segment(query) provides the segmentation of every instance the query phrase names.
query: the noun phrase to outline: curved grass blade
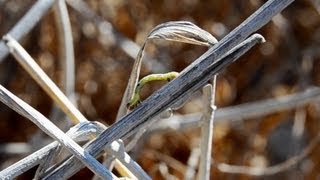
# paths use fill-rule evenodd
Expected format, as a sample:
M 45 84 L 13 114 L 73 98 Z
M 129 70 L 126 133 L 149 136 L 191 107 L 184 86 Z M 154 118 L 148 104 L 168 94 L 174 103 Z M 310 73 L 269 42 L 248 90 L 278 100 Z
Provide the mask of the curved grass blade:
M 169 22 L 163 23 L 157 26 L 153 29 L 151 31 L 147 37 L 140 50 L 134 63 L 132 71 L 129 79 L 128 84 L 121 103 L 117 116 L 117 120 L 124 116 L 128 112 L 127 105 L 134 96 L 135 89 L 137 85 L 140 72 L 141 64 L 144 53 L 145 47 L 148 41 L 152 39 L 161 39 L 171 41 L 186 43 L 198 45 L 211 46 L 219 42 L 211 34 L 192 23 L 187 21 L 171 21 Z
M 192 23 L 187 21 L 171 21 L 169 22 L 163 23 L 157 26 L 152 30 L 148 36 L 148 39 L 164 39 L 169 41 L 173 41 L 192 44 L 199 45 L 210 46 L 215 44 L 218 42 L 216 38 L 211 35 L 211 34 Z

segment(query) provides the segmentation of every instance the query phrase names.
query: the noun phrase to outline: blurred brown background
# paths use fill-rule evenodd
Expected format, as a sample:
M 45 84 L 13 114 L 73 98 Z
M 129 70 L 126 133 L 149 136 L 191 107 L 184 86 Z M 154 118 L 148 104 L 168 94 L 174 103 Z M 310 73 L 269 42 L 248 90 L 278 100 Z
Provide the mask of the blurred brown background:
M 302 91 L 311 86 L 317 86 L 320 82 L 319 62 L 320 12 L 316 0 L 297 0 L 258 32 L 266 38 L 267 42 L 254 48 L 222 72 L 218 78 L 216 100 L 218 108 L 281 96 Z M 275 165 L 301 152 L 319 132 L 319 104 L 311 104 L 302 108 L 279 112 L 258 118 L 230 123 L 216 123 L 214 131 L 213 158 L 216 163 L 264 167 Z M 116 38 L 111 36 L 106 37 L 101 35 L 97 26 L 92 21 L 85 19 L 83 15 L 68 6 L 72 25 L 76 60 L 76 89 L 78 106 L 81 112 L 90 120 L 102 122 L 109 125 L 113 123 L 133 65 L 133 59 L 121 50 Z M 224 0 L 164 0 L 134 0 L 130 1 L 118 0 L 97 1 L 91 0 L 86 2 L 95 13 L 112 24 L 117 31 L 141 46 L 151 28 L 163 22 L 177 20 L 188 20 L 209 32 L 220 40 L 244 20 L 265 2 L 260 0 Z M 163 163 L 168 169 L 168 173 L 182 180 L 190 153 L 198 145 L 199 127 L 186 130 L 151 133 L 137 146 L 132 155 L 153 179 L 168 179 L 160 170 Z M 21 43 L 52 79 L 61 87 L 61 64 L 59 60 L 58 35 L 52 9 Z M 42 90 L 16 62 L 11 55 L 0 64 L 0 83 L 34 107 L 49 118 L 54 104 Z M 161 42 L 151 42 L 147 46 L 147 53 L 162 65 L 158 72 L 181 71 L 204 52 L 207 48 L 177 43 Z M 292 167 L 272 175 L 256 177 L 244 174 L 235 174 L 219 171 L 214 164 L 211 171 L 211 179 L 267 179 L 271 178 L 300 179 L 318 179 L 320 170 L 320 157 L 317 153 L 320 147 L 318 144 L 309 156 Z M 0 143 L 19 142 L 29 142 L 38 131 L 37 127 L 8 108 L 0 104 Z M 0 2 L 0 34 L 4 35 L 25 13 L 35 1 L 9 0 Z M 196 93 L 190 102 L 175 113 L 185 114 L 202 111 L 201 93 Z M 0 154 L 1 170 L 28 154 L 5 154 Z M 302 113 L 304 120 L 302 127 L 303 131 L 297 139 L 292 136 L 292 128 L 296 117 Z M 145 98 L 163 84 L 155 84 L 145 88 L 143 94 Z M 155 73 L 150 67 L 143 65 L 141 75 Z M 92 177 L 91 171 L 86 170 L 79 173 L 77 177 Z M 29 179 L 28 174 L 20 179 Z

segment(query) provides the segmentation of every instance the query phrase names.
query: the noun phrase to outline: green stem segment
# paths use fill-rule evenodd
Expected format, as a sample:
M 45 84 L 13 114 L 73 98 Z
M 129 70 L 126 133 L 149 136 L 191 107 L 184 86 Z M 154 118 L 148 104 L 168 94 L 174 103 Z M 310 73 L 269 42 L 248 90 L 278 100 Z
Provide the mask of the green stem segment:
M 151 82 L 156 81 L 168 81 L 168 82 L 172 80 L 178 76 L 180 74 L 176 72 L 168 72 L 170 73 L 160 74 L 151 74 L 144 77 L 139 81 L 136 87 L 133 95 L 130 101 L 127 105 L 128 108 L 131 109 L 135 108 L 141 101 L 140 100 L 140 93 L 144 85 L 145 85 Z

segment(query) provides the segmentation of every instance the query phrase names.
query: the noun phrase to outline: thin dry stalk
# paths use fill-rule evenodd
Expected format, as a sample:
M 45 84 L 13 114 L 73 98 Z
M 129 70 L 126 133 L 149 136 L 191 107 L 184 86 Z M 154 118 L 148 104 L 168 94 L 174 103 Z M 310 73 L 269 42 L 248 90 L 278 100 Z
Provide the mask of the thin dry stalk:
M 46 74 L 39 66 L 31 56 L 26 52 L 22 46 L 9 35 L 7 35 L 2 38 L 6 41 L 6 44 L 9 48 L 10 51 L 16 59 L 29 74 L 44 90 L 58 105 L 70 118 L 74 124 L 87 121 L 87 120 L 80 112 L 70 101 L 56 85 Z
M 0 172 L 0 177 L 5 177 L 9 179 L 13 179 L 20 175 L 24 173 L 33 167 L 39 164 L 48 154 L 52 149 L 56 148 L 59 144 L 57 141 L 46 146 L 35 152 L 23 159 L 11 165 L 5 169 Z
M 15 163 L 11 165 L 5 169 L 0 172 L 0 177 L 5 177 L 9 179 L 12 179 L 22 174 L 28 170 L 39 164 L 41 164 L 49 153 L 53 151 L 54 149 L 59 148 L 60 144 L 56 141 L 55 141 L 35 152 Z M 84 141 L 88 140 L 88 137 L 92 137 L 96 136 L 96 132 L 101 130 L 99 129 L 100 125 L 99 124 L 101 123 L 93 122 L 83 122 L 85 123 L 80 123 L 70 129 L 66 134 L 71 138 L 76 141 Z
M 115 167 L 120 173 L 122 175 L 132 179 L 150 179 L 150 178 L 138 164 L 126 153 L 124 145 L 122 141 L 121 140 L 117 140 L 117 141 L 112 142 L 110 146 L 107 146 L 107 148 L 105 148 L 106 153 L 116 158 L 115 161 Z M 97 134 L 95 135 L 98 135 L 103 132 L 106 128 L 103 124 L 96 124 L 100 127 L 97 130 Z
M 70 20 L 68 12 L 66 5 L 65 0 L 57 0 L 56 3 L 55 11 L 58 30 L 59 32 L 59 42 L 60 62 L 63 62 L 62 65 L 63 70 L 64 74 L 63 76 L 64 92 L 66 95 L 71 101 L 71 102 L 75 103 L 74 95 L 75 89 L 75 67 L 74 50 L 72 33 Z
M 216 108 L 214 104 L 215 94 L 216 80 L 216 76 L 218 75 L 215 75 L 213 79 L 213 85 L 209 84 L 204 87 L 203 91 L 204 111 L 201 120 L 202 125 L 201 126 L 201 142 L 200 146 L 201 152 L 199 168 L 197 179 L 208 180 L 210 179 L 211 156 L 212 151 L 213 135 L 214 117 L 214 113 Z
M 27 118 L 37 125 L 40 129 L 53 138 L 58 141 L 66 147 L 70 153 L 74 154 L 78 158 L 90 169 L 101 177 L 104 178 L 116 178 L 113 174 L 104 167 L 93 157 L 87 152 L 83 150 L 81 146 L 76 143 L 68 136 L 57 127 L 49 120 L 40 113 L 34 109 L 26 103 L 11 93 L 2 86 L 0 84 L 0 100 L 5 104 L 18 113 Z
M 297 93 L 280 97 L 242 104 L 234 106 L 224 108 L 220 108 L 216 110 L 215 115 L 215 122 L 232 122 L 246 120 L 281 111 L 304 106 L 309 103 L 315 102 L 320 99 L 320 88 L 316 87 L 311 87 L 302 92 Z M 180 130 L 195 127 L 200 125 L 200 121 L 201 113 L 192 113 L 194 114 L 180 115 L 176 115 L 168 119 L 165 119 L 158 123 L 154 125 L 150 131 L 162 131 L 167 129 Z
M 14 27 L 10 30 L 8 34 L 10 34 L 13 38 L 18 40 L 19 41 L 29 32 L 32 30 L 32 29 L 48 11 L 51 7 L 55 1 L 53 0 L 38 0 L 26 14 L 20 19 L 18 23 L 16 23 Z M 0 41 L 0 62 L 8 55 L 9 51 L 4 41 Z
M 48 170 L 54 161 L 54 159 L 60 154 L 62 150 L 62 146 L 59 144 L 58 143 L 56 147 L 51 149 L 51 150 L 47 152 L 46 156 L 44 157 L 39 165 L 35 174 L 34 179 L 41 179 L 43 176 L 46 170 Z

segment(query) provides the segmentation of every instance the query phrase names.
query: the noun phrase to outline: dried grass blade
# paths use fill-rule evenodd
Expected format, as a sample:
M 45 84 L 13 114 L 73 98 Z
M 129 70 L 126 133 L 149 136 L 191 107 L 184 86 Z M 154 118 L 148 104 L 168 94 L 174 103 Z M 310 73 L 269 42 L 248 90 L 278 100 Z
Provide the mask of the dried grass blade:
M 215 44 L 218 42 L 216 38 L 211 35 L 211 34 L 192 23 L 187 21 L 171 21 L 169 22 L 163 23 L 155 27 L 148 36 L 148 39 L 164 39 L 164 40 L 180 42 L 198 45 L 210 46 Z
M 171 21 L 169 22 L 163 23 L 157 26 L 153 29 L 151 31 L 147 37 L 140 50 L 134 63 L 132 71 L 129 79 L 128 84 L 123 97 L 117 116 L 117 120 L 124 116 L 128 112 L 127 108 L 127 104 L 133 96 L 135 88 L 137 84 L 140 73 L 141 64 L 144 53 L 145 47 L 148 41 L 152 39 L 162 39 L 166 40 L 171 41 L 186 43 L 198 45 L 210 46 L 215 44 L 219 41 L 215 38 L 209 33 L 190 22 L 186 21 Z

